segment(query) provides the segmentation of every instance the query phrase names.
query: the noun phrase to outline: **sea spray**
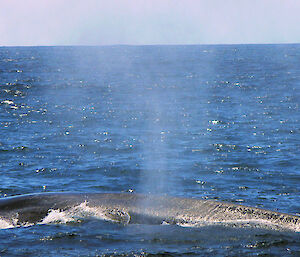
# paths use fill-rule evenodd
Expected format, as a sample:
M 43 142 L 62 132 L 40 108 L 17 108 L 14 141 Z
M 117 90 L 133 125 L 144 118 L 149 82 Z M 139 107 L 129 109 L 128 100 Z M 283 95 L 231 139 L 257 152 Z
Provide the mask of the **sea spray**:
M 169 88 L 164 85 L 154 84 L 156 85 L 149 85 L 148 89 L 145 93 L 144 98 L 144 104 L 143 108 L 146 115 L 144 123 L 144 130 L 142 152 L 143 160 L 139 187 L 139 191 L 143 193 L 160 194 L 168 194 L 175 188 L 172 180 L 172 164 L 170 158 L 172 154 L 172 149 L 169 144 L 169 140 L 177 125 L 175 111 L 177 107 L 172 105 L 172 103 L 175 98 L 171 93 L 169 94 Z M 166 96 L 167 93 L 168 99 Z

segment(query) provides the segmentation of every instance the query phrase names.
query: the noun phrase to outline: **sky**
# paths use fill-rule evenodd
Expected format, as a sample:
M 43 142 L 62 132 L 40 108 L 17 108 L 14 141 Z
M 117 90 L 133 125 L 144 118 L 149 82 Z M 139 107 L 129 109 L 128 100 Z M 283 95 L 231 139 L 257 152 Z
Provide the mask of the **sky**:
M 0 0 L 0 46 L 57 45 L 107 45 L 124 44 L 137 45 L 160 44 L 241 44 L 264 43 L 300 43 L 300 0 Z

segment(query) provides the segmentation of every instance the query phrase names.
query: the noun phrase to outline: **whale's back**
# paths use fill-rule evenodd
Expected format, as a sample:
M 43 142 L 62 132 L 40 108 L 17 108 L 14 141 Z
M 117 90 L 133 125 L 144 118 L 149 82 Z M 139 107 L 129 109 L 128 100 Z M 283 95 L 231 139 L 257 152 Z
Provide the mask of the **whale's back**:
M 53 211 L 60 212 L 64 212 L 74 216 L 93 216 L 120 222 L 133 223 L 147 223 L 160 224 L 165 223 L 189 226 L 200 226 L 212 224 L 229 224 L 237 226 L 256 226 L 300 231 L 300 217 L 293 215 L 252 207 L 218 201 L 184 198 L 150 195 L 119 193 L 44 193 L 40 194 L 33 194 L 10 197 L 0 199 L 0 217 L 16 226 L 29 225 L 40 223 L 46 220 L 47 215 Z

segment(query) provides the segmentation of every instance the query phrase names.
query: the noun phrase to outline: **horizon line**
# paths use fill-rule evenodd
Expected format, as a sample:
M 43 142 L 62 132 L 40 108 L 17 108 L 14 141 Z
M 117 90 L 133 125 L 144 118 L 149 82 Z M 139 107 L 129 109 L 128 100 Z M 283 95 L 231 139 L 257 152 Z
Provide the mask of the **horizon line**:
M 163 43 L 159 44 L 67 44 L 47 45 L 48 44 L 42 45 L 0 45 L 1 48 L 18 47 L 107 47 L 122 46 L 133 47 L 154 46 L 220 46 L 241 45 L 295 45 L 300 44 L 299 42 L 284 42 L 280 43 L 202 43 L 192 43 L 180 44 L 182 43 L 167 44 Z

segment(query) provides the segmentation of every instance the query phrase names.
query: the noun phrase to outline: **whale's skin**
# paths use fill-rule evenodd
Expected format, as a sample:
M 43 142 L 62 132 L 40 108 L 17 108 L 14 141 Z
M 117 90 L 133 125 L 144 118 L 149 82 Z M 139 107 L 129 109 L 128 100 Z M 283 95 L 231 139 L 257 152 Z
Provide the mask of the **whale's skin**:
M 129 218 L 128 223 L 150 223 L 159 224 L 166 222 L 173 224 L 195 224 L 201 222 L 226 223 L 227 222 L 254 222 L 268 224 L 276 228 L 296 231 L 300 233 L 300 216 L 288 214 L 231 203 L 209 200 L 151 195 L 136 194 L 130 193 L 39 193 L 0 198 L 0 219 L 8 220 L 16 216 L 18 220 L 17 226 L 26 223 L 34 224 L 38 223 L 46 217 L 50 210 L 66 210 L 84 203 L 88 206 L 94 208 L 99 208 L 108 215 L 114 216 L 118 221 L 118 213 L 128 214 Z

